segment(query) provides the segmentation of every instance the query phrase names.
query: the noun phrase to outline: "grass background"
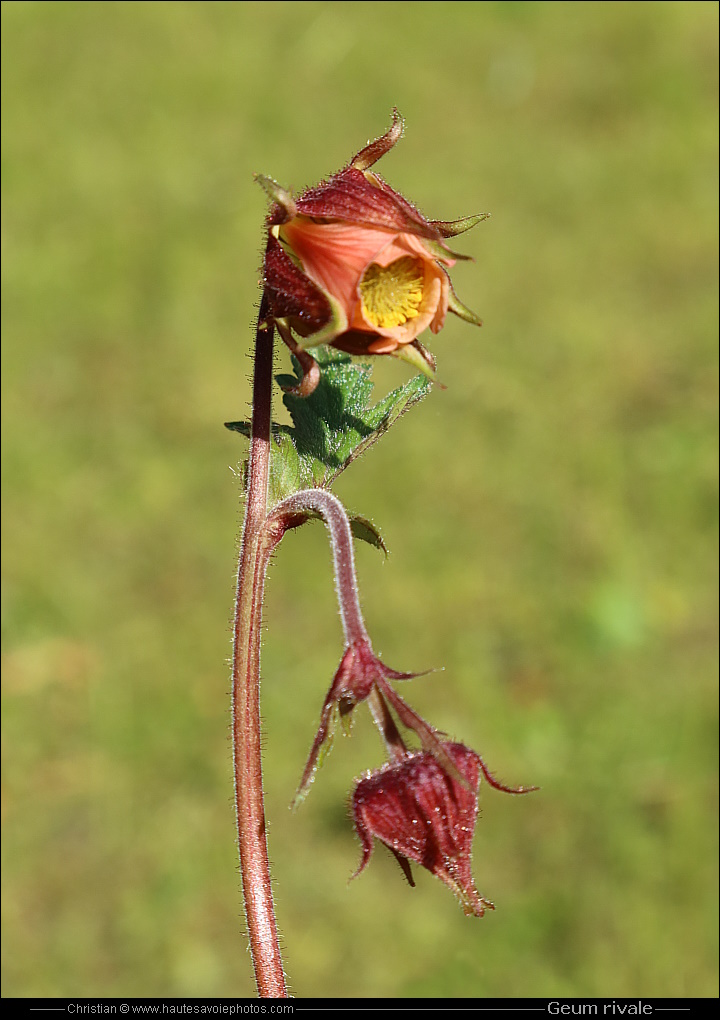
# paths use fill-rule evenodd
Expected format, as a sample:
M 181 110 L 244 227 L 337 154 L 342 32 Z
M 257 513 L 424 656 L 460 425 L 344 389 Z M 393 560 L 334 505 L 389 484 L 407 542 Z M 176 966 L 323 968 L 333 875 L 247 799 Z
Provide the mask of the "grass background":
M 387 125 L 395 103 L 409 122 L 406 136 L 381 171 L 433 218 L 491 210 L 494 217 L 461 240 L 476 260 L 452 271 L 459 296 L 486 319 L 482 332 L 453 319 L 432 343 L 447 390 L 435 392 L 337 485 L 340 496 L 381 525 L 393 555 L 358 549 L 364 605 L 376 647 L 395 668 L 447 667 L 404 691 L 426 718 L 479 750 L 502 779 L 543 786 L 531 799 L 484 792 L 473 861 L 479 890 L 498 904 L 483 920 L 465 918 L 447 890 L 424 872 L 410 891 L 391 856 L 379 848 L 364 876 L 347 887 L 359 854 L 345 805 L 352 778 L 382 758 L 367 712 L 334 750 L 301 811 L 287 811 L 341 647 L 326 538 L 317 524 L 288 536 L 270 573 L 263 688 L 269 840 L 291 987 L 297 996 L 716 996 L 716 545 L 717 5 L 713 3 L 35 3 L 3 2 L 4 351 L 3 360 L 4 995 L 17 996 L 240 996 L 253 994 L 234 850 L 228 703 L 229 622 L 239 518 L 236 468 L 245 442 L 221 423 L 245 415 L 265 200 L 250 173 L 261 170 L 298 189 L 332 172 Z M 407 377 L 401 364 L 377 364 L 381 389 Z

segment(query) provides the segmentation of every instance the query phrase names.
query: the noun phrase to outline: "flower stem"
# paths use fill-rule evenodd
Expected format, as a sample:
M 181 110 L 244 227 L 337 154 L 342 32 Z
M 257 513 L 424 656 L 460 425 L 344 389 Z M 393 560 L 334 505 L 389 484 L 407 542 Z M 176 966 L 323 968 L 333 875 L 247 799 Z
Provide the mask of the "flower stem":
M 238 842 L 248 935 L 258 991 L 261 997 L 288 997 L 274 911 L 267 847 L 262 781 L 259 699 L 259 674 L 262 604 L 265 576 L 270 553 L 282 535 L 282 529 L 267 527 L 267 499 L 269 471 L 274 327 L 266 322 L 267 303 L 264 297 L 259 312 L 255 349 L 251 441 L 245 515 L 239 560 L 233 628 L 232 717 L 235 794 Z
M 320 514 L 330 535 L 332 549 L 336 592 L 346 644 L 350 645 L 360 642 L 370 643 L 360 606 L 355 568 L 352 532 L 347 513 L 341 502 L 325 489 L 314 488 L 299 491 L 276 505 L 269 517 L 269 521 L 277 520 L 279 524 L 289 516 L 307 511 Z

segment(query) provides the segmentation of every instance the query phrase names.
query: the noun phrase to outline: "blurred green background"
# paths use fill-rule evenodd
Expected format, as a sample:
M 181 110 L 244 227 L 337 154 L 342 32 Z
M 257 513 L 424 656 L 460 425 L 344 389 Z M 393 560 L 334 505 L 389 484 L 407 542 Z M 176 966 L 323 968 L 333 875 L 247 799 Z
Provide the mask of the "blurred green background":
M 432 218 L 490 210 L 494 216 L 457 245 L 477 259 L 452 271 L 459 296 L 486 319 L 481 332 L 453 318 L 432 343 L 447 390 L 436 391 L 338 484 L 338 495 L 382 526 L 392 557 L 358 549 L 364 605 L 376 648 L 399 670 L 445 666 L 402 691 L 431 722 L 476 748 L 506 783 L 540 783 L 543 792 L 520 800 L 484 789 L 473 860 L 478 889 L 498 906 L 482 920 L 465 918 L 449 892 L 424 871 L 411 891 L 391 856 L 379 847 L 366 873 L 347 886 L 360 854 L 346 807 L 353 777 L 383 758 L 367 712 L 337 745 L 299 813 L 288 810 L 341 649 L 325 532 L 318 524 L 287 536 L 270 574 L 262 688 L 270 852 L 292 991 L 299 996 L 695 996 L 716 994 L 716 143 L 717 5 L 713 3 L 8 3 L 3 3 L 4 354 L 3 363 L 4 994 L 14 996 L 240 996 L 254 994 L 235 860 L 229 734 L 229 625 L 240 514 L 236 470 L 247 444 L 221 422 L 246 415 L 265 199 L 250 175 L 263 171 L 298 189 L 338 169 L 367 139 L 385 131 L 395 103 L 407 119 L 407 136 L 379 169 Z M 388 359 L 377 365 L 378 393 L 408 377 L 405 367 Z

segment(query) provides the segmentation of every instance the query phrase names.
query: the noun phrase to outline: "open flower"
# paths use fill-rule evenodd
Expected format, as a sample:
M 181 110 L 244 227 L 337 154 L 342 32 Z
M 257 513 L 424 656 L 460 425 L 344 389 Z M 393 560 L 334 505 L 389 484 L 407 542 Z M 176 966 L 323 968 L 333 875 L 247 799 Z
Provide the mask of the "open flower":
M 268 241 L 264 264 L 264 286 L 274 318 L 284 336 L 291 328 L 300 338 L 298 346 L 302 350 L 325 342 L 352 354 L 394 354 L 432 375 L 435 362 L 417 338 L 427 327 L 435 334 L 442 328 L 448 310 L 479 326 L 482 322 L 456 298 L 447 271 L 462 256 L 450 251 L 444 240 L 473 227 L 485 214 L 449 222 L 429 220 L 369 168 L 396 143 L 403 131 L 403 119 L 394 110 L 393 124 L 385 135 L 365 147 L 337 175 L 294 198 L 268 177 L 257 177 L 273 200 L 268 219 Z

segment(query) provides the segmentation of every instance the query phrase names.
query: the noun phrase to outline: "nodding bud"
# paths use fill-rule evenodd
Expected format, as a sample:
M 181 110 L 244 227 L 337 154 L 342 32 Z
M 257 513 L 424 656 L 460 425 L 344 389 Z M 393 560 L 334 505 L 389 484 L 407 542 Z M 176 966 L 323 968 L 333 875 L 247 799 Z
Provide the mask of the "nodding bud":
M 460 782 L 448 775 L 431 753 L 422 751 L 390 764 L 358 780 L 352 799 L 352 810 L 356 831 L 361 843 L 362 855 L 355 877 L 365 868 L 373 851 L 373 839 L 378 839 L 390 849 L 400 864 L 410 884 L 414 885 L 410 863 L 420 864 L 447 885 L 457 896 L 466 914 L 482 916 L 486 909 L 494 909 L 493 904 L 478 894 L 471 872 L 471 848 L 478 811 L 479 757 L 463 744 L 446 742 L 444 748 L 466 783 Z

